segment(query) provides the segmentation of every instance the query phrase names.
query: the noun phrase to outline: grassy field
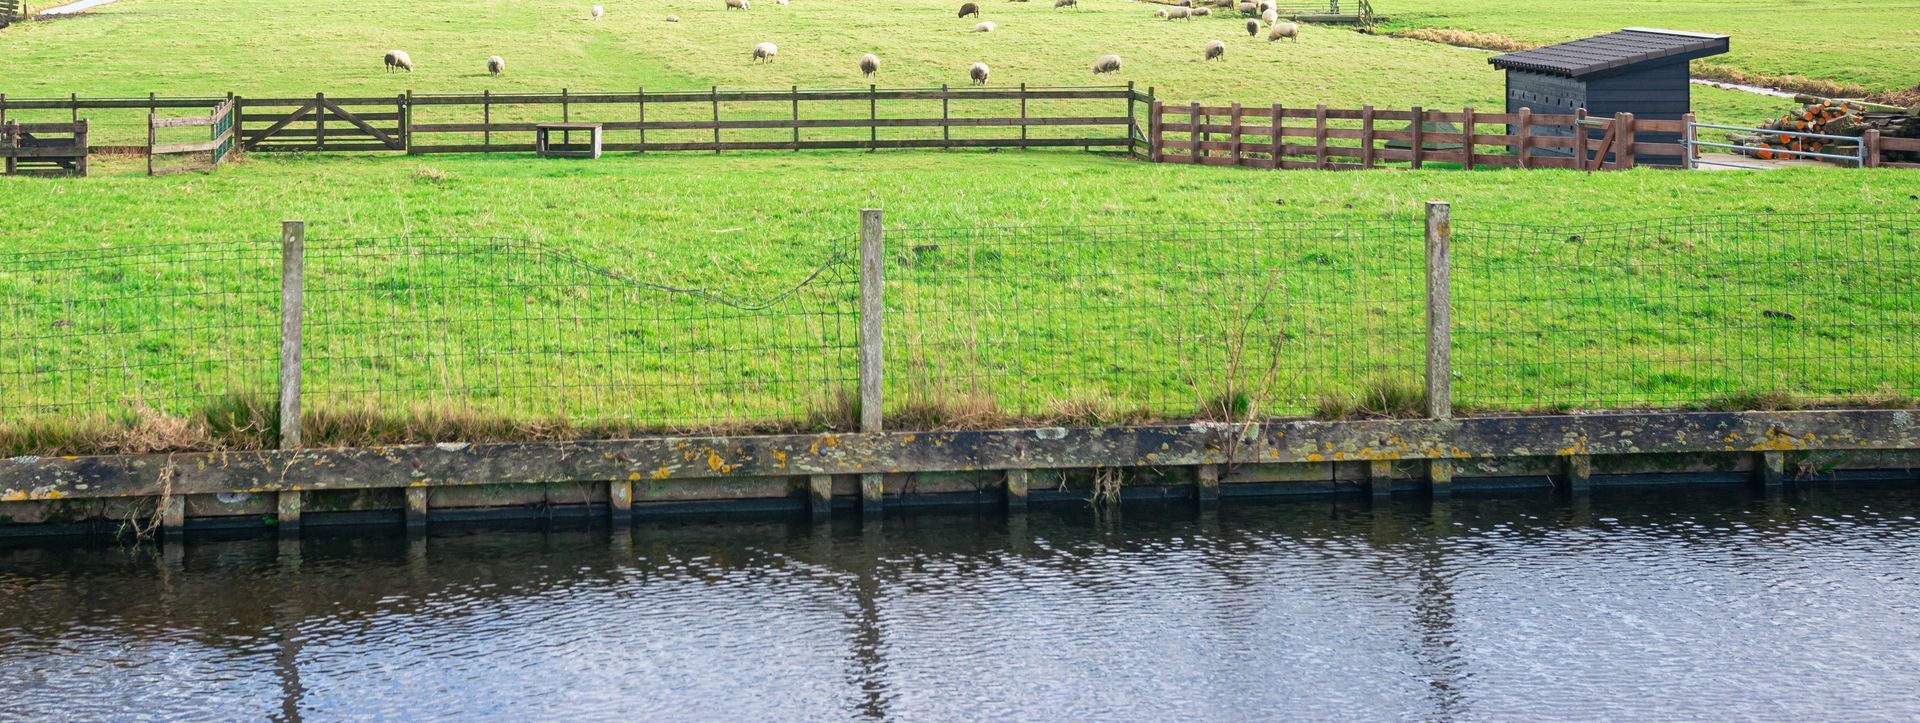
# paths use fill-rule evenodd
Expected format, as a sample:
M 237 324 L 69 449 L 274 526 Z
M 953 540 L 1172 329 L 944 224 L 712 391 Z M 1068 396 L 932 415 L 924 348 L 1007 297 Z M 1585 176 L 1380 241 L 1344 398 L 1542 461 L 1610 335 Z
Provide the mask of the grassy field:
M 537 162 L 524 156 L 256 155 L 212 175 L 144 178 L 140 159 L 100 158 L 90 179 L 0 179 L 0 346 L 0 451 L 189 447 L 215 431 L 238 444 L 274 374 L 274 242 L 281 219 L 306 219 L 312 241 L 309 434 L 323 442 L 564 434 L 603 428 L 823 427 L 845 421 L 852 293 L 845 266 L 860 207 L 884 207 L 890 227 L 997 230 L 896 232 L 890 255 L 889 414 L 904 425 L 985 424 L 1017 418 L 1101 421 L 1256 410 L 1291 414 L 1402 406 L 1417 369 L 1420 202 L 1448 199 L 1463 226 L 1461 288 L 1461 403 L 1486 410 L 1721 403 L 1728 399 L 1906 399 L 1920 375 L 1907 349 L 1918 317 L 1911 217 L 1796 233 L 1723 224 L 1615 227 L 1660 216 L 1920 213 L 1920 173 L 1813 168 L 1761 173 L 1478 171 L 1285 172 L 1147 164 L 1111 154 L 1015 152 L 616 154 L 595 162 Z M 239 0 L 122 0 L 91 15 L 0 30 L 0 91 L 11 95 L 280 94 L 858 85 L 857 55 L 880 54 L 884 86 L 962 84 L 968 62 L 991 62 L 996 83 L 1087 84 L 1093 56 L 1119 51 L 1129 64 L 1118 80 L 1157 87 L 1163 99 L 1498 106 L 1502 80 L 1478 52 L 1317 27 L 1285 47 L 1246 40 L 1235 18 L 1156 23 L 1150 5 L 1091 0 L 1078 12 L 1043 3 L 983 3 L 999 31 L 978 35 L 943 2 L 829 3 L 808 0 L 728 14 L 717 2 L 608 5 L 602 22 L 559 2 L 419 2 L 370 22 L 365 8 Z M 1776 100 L 1696 88 L 1696 106 L 1711 120 L 1776 115 Z M 406 47 L 421 67 L 412 76 L 381 73 L 379 56 Z M 1226 63 L 1201 63 L 1198 49 L 1212 36 L 1233 41 Z M 60 425 L 101 413 L 117 419 L 90 438 Z M 761 39 L 781 44 L 778 62 L 755 66 L 745 55 Z M 509 74 L 491 79 L 480 67 L 489 53 L 508 56 Z M 764 309 L 758 306 L 823 270 L 824 277 Z M 1539 234 L 1474 224 L 1547 224 Z M 734 304 L 663 288 L 715 290 Z M 1271 367 L 1274 381 L 1256 390 L 1246 380 Z
M 1779 2 L 1775 0 L 1624 0 L 1602 3 L 1560 3 L 1547 7 L 1523 0 L 1413 0 L 1375 4 L 1393 19 L 1387 28 L 1440 27 L 1496 33 L 1535 43 L 1559 42 L 1631 26 L 1663 28 L 1732 35 L 1730 53 L 1703 60 L 1769 76 L 1789 75 L 1861 85 L 1872 91 L 1902 90 L 1919 84 L 1914 58 L 1920 55 L 1920 6 L 1909 0 L 1849 0 L 1842 2 Z

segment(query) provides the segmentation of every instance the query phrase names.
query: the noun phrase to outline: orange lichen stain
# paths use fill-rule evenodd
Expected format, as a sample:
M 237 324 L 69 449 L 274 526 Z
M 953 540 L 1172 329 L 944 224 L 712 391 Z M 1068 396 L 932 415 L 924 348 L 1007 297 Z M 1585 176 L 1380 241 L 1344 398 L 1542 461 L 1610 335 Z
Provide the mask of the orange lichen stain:
M 1325 461 L 1325 458 L 1321 455 L 1317 453 L 1310 453 L 1306 455 L 1306 460 L 1310 462 L 1318 462 Z
M 74 460 L 78 458 L 75 456 L 67 455 L 63 455 L 61 458 L 64 460 Z
M 414 488 L 424 488 L 429 486 L 426 480 L 423 479 L 410 482 L 408 486 Z
M 40 499 L 45 500 L 56 500 L 64 498 L 67 495 L 63 492 L 58 490 L 50 490 L 40 495 Z
M 1587 454 L 1587 442 L 1585 438 L 1581 438 L 1572 445 L 1568 447 L 1556 450 L 1555 454 L 1558 456 L 1565 456 L 1582 455 Z
M 1748 448 L 1748 451 L 1795 451 L 1803 448 L 1803 444 L 1808 445 L 1818 444 L 1818 437 L 1811 433 L 1806 433 L 1798 439 L 1776 428 L 1767 430 L 1767 439 Z
M 0 494 L 0 502 L 10 502 L 23 501 L 29 499 L 26 493 L 13 490 L 8 490 Z
M 1144 456 L 1147 461 L 1153 461 L 1158 459 L 1158 455 L 1154 453 L 1149 453 Z
M 777 467 L 783 469 L 787 468 L 787 455 L 783 451 L 775 450 L 773 453 Z
M 637 472 L 633 472 L 628 476 L 628 481 L 638 481 L 642 478 L 641 474 Z
M 716 451 L 708 450 L 707 464 L 712 471 L 724 471 L 727 466 Z
M 670 475 L 670 469 L 664 466 L 655 470 L 651 475 L 652 479 L 659 480 L 667 479 Z
M 917 435 L 910 434 L 903 437 L 902 440 L 903 443 L 911 443 L 917 440 Z
M 1271 458 L 1280 458 L 1280 453 L 1278 449 L 1269 448 L 1267 451 L 1268 456 Z

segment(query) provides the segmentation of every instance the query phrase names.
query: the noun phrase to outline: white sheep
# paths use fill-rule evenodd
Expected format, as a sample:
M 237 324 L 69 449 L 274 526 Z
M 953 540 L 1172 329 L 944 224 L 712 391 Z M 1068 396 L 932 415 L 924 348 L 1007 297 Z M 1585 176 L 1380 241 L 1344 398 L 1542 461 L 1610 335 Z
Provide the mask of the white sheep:
M 671 14 L 666 17 L 666 22 L 673 23 L 678 23 L 680 20 L 678 16 L 674 14 Z
M 1195 17 L 1203 17 L 1210 16 L 1212 12 L 1211 8 L 1201 7 L 1199 8 L 1193 8 L 1191 11 L 1191 15 Z
M 978 85 L 985 85 L 988 80 L 990 72 L 989 66 L 983 62 L 975 62 L 970 67 L 969 72 L 969 76 L 973 84 Z
M 749 0 L 725 0 L 727 10 L 750 10 L 750 5 Z
M 1056 9 L 1066 7 L 1072 7 L 1077 9 L 1077 0 L 1055 0 L 1053 7 Z
M 1295 23 L 1291 22 L 1282 22 L 1274 25 L 1270 30 L 1267 36 L 1267 41 L 1272 42 L 1285 38 L 1298 41 L 1299 26 Z
M 1268 8 L 1262 15 L 1262 20 L 1265 25 L 1270 26 L 1274 25 L 1278 20 L 1277 12 L 1273 8 Z
M 605 9 L 600 5 L 593 5 L 590 9 L 591 20 L 598 21 L 602 18 Z
M 398 49 L 387 51 L 384 58 L 385 66 L 389 73 L 397 69 L 403 69 L 410 74 L 414 69 L 414 65 L 407 52 Z
M 1215 39 L 1207 42 L 1204 46 L 1203 52 L 1204 54 L 1203 60 L 1206 61 L 1222 58 L 1226 49 L 1225 42 Z
M 1191 15 L 1191 11 L 1187 8 L 1183 7 L 1173 7 L 1167 11 L 1167 19 L 1190 19 Z
M 497 76 L 503 73 L 506 67 L 506 63 L 503 57 L 498 55 L 494 55 L 487 58 L 486 63 L 487 69 L 491 75 Z
M 768 42 L 761 42 L 754 47 L 752 54 L 752 58 L 756 61 L 772 62 L 777 52 L 778 48 L 774 43 Z
M 874 55 L 870 53 L 862 55 L 859 61 L 859 67 L 865 77 L 870 78 L 877 73 L 880 66 L 880 60 Z
M 991 21 L 981 21 L 974 28 L 974 32 L 978 32 L 985 33 L 994 31 L 997 27 L 996 24 Z
M 1092 69 L 1094 75 L 1098 75 L 1112 73 L 1120 71 L 1122 67 L 1122 58 L 1116 54 L 1101 55 L 1093 64 Z

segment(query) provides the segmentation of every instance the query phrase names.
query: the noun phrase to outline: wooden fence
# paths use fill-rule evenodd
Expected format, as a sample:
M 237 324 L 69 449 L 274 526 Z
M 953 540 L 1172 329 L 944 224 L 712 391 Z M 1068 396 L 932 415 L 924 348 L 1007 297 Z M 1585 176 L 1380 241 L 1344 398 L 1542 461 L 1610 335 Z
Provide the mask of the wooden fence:
M 1629 113 L 1610 118 L 1589 118 L 1584 111 L 1571 115 L 1535 114 L 1524 108 L 1519 113 L 1480 113 L 1469 107 L 1460 112 L 1439 112 L 1416 107 L 1407 110 L 1357 109 L 1269 106 L 1170 106 L 1156 102 L 1149 110 L 1148 147 L 1152 161 L 1269 168 L 1339 170 L 1377 168 L 1390 163 L 1405 163 L 1416 169 L 1431 163 L 1457 164 L 1467 170 L 1485 166 L 1529 168 L 1620 169 L 1643 165 L 1681 167 L 1686 148 L 1680 141 L 1689 120 L 1637 120 Z
M 217 169 L 236 148 L 234 101 L 228 100 L 217 105 L 208 115 L 179 118 L 161 118 L 150 112 L 147 163 L 148 175 L 211 170 Z M 159 138 L 163 129 L 182 127 L 207 127 L 209 139 L 184 142 L 160 143 Z M 167 156 L 186 156 L 190 158 L 185 165 L 156 165 L 159 159 Z M 204 161 L 198 158 L 204 154 Z
M 80 120 L 67 123 L 40 123 L 30 124 L 13 121 L 0 122 L 0 157 L 4 162 L 4 175 L 86 175 L 88 170 L 88 121 Z
M 695 91 L 607 93 L 411 95 L 406 102 L 414 112 L 406 129 L 410 153 L 533 152 L 535 125 L 552 121 L 598 123 L 606 134 L 605 150 L 635 152 L 919 148 L 1133 147 L 1140 138 L 1135 110 L 1140 97 L 1131 86 L 1068 88 L 1021 87 L 809 90 L 757 91 Z M 1055 106 L 1035 112 L 1041 102 Z
M 8 27 L 26 16 L 27 10 L 24 0 L 0 0 L 0 29 Z

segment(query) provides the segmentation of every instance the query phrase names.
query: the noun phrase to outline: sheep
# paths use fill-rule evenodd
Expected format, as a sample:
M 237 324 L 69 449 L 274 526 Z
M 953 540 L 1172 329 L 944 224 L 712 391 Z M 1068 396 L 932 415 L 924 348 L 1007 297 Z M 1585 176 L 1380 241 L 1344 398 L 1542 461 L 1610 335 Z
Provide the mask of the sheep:
M 789 0 L 775 0 L 777 5 L 785 6 L 789 4 Z
M 725 0 L 727 10 L 750 10 L 750 5 L 749 0 Z
M 1298 39 L 1299 28 L 1297 24 L 1292 22 L 1282 22 L 1274 25 L 1270 30 L 1267 36 L 1268 42 L 1273 42 L 1283 38 L 1293 39 L 1296 43 Z
M 1167 11 L 1167 19 L 1190 19 L 1191 15 L 1191 11 L 1187 8 L 1183 7 L 1173 7 Z
M 1207 42 L 1204 46 L 1203 52 L 1204 54 L 1203 61 L 1208 61 L 1223 58 L 1226 47 L 1225 42 L 1215 39 Z
M 1055 0 L 1053 7 L 1056 9 L 1067 7 L 1077 8 L 1077 0 Z
M 1159 19 L 1166 19 L 1168 16 L 1168 12 L 1164 9 L 1160 9 L 1155 11 L 1155 17 Z
M 980 62 L 974 62 L 969 69 L 969 75 L 974 85 L 986 85 L 990 72 L 990 68 L 986 63 Z
M 1195 17 L 1201 17 L 1210 16 L 1213 11 L 1209 8 L 1201 7 L 1199 8 L 1195 8 L 1191 10 L 1191 15 Z
M 597 22 L 601 19 L 604 13 L 604 8 L 600 5 L 593 5 L 590 9 L 590 13 L 591 19 Z
M 756 61 L 772 62 L 777 52 L 777 46 L 770 42 L 762 42 L 755 46 L 752 53 L 752 58 Z
M 673 23 L 678 23 L 680 19 L 677 15 L 671 14 L 666 17 L 666 22 Z
M 1268 0 L 1259 0 L 1256 4 L 1256 12 L 1260 14 L 1265 14 L 1267 11 L 1276 9 L 1274 4 Z
M 386 52 L 384 60 L 386 69 L 390 73 L 396 69 L 403 69 L 410 74 L 414 70 L 414 66 L 407 52 L 398 49 Z
M 1192 7 L 1192 0 L 1178 0 L 1174 4 L 1179 7 Z
M 1276 11 L 1269 7 L 1262 15 L 1261 19 L 1265 25 L 1270 26 L 1274 25 L 1278 21 L 1278 17 Z
M 498 76 L 504 72 L 506 64 L 502 56 L 494 55 L 487 58 L 486 63 L 487 69 L 491 75 Z
M 862 55 L 859 61 L 859 67 L 865 77 L 870 78 L 877 73 L 880 65 L 880 60 L 874 55 L 870 53 Z
M 1257 10 L 1255 5 L 1250 2 L 1241 2 L 1236 7 L 1237 12 L 1243 15 L 1258 15 Z
M 1094 75 L 1098 75 L 1117 72 L 1121 70 L 1122 66 L 1122 61 L 1121 57 L 1115 54 L 1108 54 L 1099 57 L 1093 64 L 1092 69 Z
M 993 31 L 997 28 L 996 24 L 990 21 L 982 21 L 975 26 L 974 31 L 984 33 Z
M 978 4 L 973 2 L 966 2 L 959 7 L 958 17 L 963 18 L 967 17 L 971 15 L 977 18 L 980 14 L 980 8 Z

